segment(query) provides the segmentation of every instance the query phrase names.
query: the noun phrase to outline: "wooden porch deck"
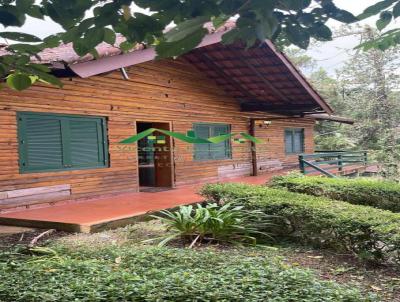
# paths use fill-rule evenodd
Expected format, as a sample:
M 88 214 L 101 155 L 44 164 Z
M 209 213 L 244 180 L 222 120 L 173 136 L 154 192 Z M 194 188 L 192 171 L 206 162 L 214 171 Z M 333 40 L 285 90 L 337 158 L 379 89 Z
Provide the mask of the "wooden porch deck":
M 197 203 L 204 199 L 197 193 L 202 184 L 194 186 L 190 186 L 154 193 L 142 192 L 117 195 L 112 197 L 94 199 L 44 207 L 22 210 L 0 214 L 0 224 L 7 225 L 41 228 L 55 229 L 72 232 L 81 232 L 88 233 L 123 226 L 144 219 L 149 213 L 158 211 L 164 209 L 170 209 L 181 205 Z M 290 170 L 282 170 L 253 177 L 251 176 L 224 180 L 224 182 L 230 182 L 256 184 L 262 184 L 268 181 L 271 177 L 286 173 Z

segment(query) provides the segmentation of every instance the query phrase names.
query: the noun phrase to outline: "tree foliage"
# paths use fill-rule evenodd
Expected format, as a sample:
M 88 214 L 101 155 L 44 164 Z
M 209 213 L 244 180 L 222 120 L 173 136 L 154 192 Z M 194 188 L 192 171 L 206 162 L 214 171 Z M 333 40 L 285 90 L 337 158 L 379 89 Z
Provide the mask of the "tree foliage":
M 118 33 L 127 39 L 119 47 L 124 51 L 128 51 L 138 43 L 155 46 L 159 57 L 174 57 L 189 51 L 198 45 L 207 32 L 204 26 L 205 22 L 212 22 L 216 28 L 233 16 L 236 20 L 236 27 L 223 36 L 223 43 L 230 43 L 241 40 L 251 47 L 257 40 L 271 39 L 281 46 L 296 45 L 302 48 L 307 48 L 311 38 L 321 41 L 332 40 L 332 30 L 325 24 L 331 19 L 344 23 L 351 23 L 359 20 L 351 13 L 336 6 L 333 0 L 206 0 L 202 1 L 190 0 L 118 0 L 114 1 L 94 0 L 43 0 L 39 1 L 29 0 L 0 0 L 0 24 L 7 26 L 23 26 L 28 16 L 40 19 L 47 17 L 62 26 L 63 32 L 42 39 L 25 33 L 6 31 L 0 32 L 0 37 L 18 42 L 7 47 L 10 55 L 0 58 L 0 76 L 4 77 L 10 74 L 15 74 L 6 84 L 18 90 L 26 88 L 29 83 L 28 78 L 33 82 L 38 79 L 57 85 L 62 85 L 56 78 L 48 75 L 48 71 L 29 62 L 30 56 L 36 56 L 43 48 L 55 47 L 62 43 L 72 43 L 76 53 L 81 56 L 89 53 L 97 57 L 96 46 L 102 42 L 114 44 Z M 371 8 L 361 16 L 365 18 L 383 12 L 378 27 L 383 28 L 398 16 L 399 5 L 400 1 L 387 0 L 382 4 Z M 132 4 L 152 13 L 146 14 L 131 11 Z M 171 24 L 176 25 L 171 31 L 164 30 Z
M 364 51 L 359 50 L 349 54 L 349 58 L 341 68 L 336 73 L 336 77 L 329 76 L 324 69 L 316 69 L 309 75 L 309 79 L 325 99 L 335 108 L 336 114 L 351 118 L 357 122 L 352 126 L 346 126 L 335 123 L 327 122 L 319 123 L 317 127 L 316 141 L 317 149 L 324 150 L 342 150 L 347 149 L 370 150 L 373 160 L 379 161 L 383 166 L 382 174 L 386 177 L 400 180 L 400 101 L 400 76 L 398 72 L 400 63 L 400 47 L 396 46 L 383 52 L 378 49 L 371 49 Z M 335 33 L 339 35 L 345 34 L 347 36 L 351 34 L 366 42 L 372 41 L 379 37 L 379 32 L 368 27 L 363 28 L 354 28 L 343 33 Z M 299 54 L 296 56 L 301 58 L 304 54 Z

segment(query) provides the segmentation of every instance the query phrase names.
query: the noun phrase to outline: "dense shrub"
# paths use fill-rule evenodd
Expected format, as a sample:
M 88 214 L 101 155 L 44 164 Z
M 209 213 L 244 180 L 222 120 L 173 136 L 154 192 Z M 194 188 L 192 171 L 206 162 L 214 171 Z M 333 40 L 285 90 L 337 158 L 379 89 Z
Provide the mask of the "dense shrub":
M 222 251 L 218 252 L 210 250 L 194 251 L 195 250 L 148 247 L 144 248 L 120 247 L 97 251 L 76 251 L 72 253 L 59 252 L 56 256 L 29 257 L 0 262 L 0 301 L 27 302 L 72 301 L 89 302 L 106 301 L 250 301 L 266 301 L 272 302 L 299 301 L 317 302 L 330 301 L 339 302 L 374 301 L 363 297 L 357 290 L 338 285 L 332 282 L 318 280 L 313 273 L 305 270 L 288 267 L 279 260 L 253 255 L 250 250 L 246 256 L 244 251 Z
M 319 244 L 337 249 L 352 251 L 362 258 L 377 261 L 392 261 L 400 263 L 400 214 L 373 208 L 368 206 L 354 205 L 346 202 L 338 201 L 296 193 L 289 192 L 285 190 L 272 189 L 264 186 L 256 186 L 240 184 L 214 184 L 203 187 L 202 194 L 214 202 L 226 201 L 232 199 L 241 199 L 243 205 L 250 209 L 261 209 L 267 214 L 280 216 L 285 219 L 287 224 L 286 228 L 281 227 L 281 235 Z
M 215 203 L 203 205 L 199 204 L 194 207 L 191 205 L 179 207 L 176 211 L 163 210 L 157 215 L 152 216 L 161 220 L 169 232 L 162 236 L 159 245 L 162 246 L 174 239 L 178 238 L 182 239 L 185 243 L 189 243 L 191 248 L 195 244 L 208 243 L 212 242 L 219 243 L 243 243 L 256 244 L 258 237 L 270 238 L 269 234 L 264 231 L 271 226 L 271 217 L 260 210 L 249 210 L 245 209 L 241 206 L 230 204 L 219 205 Z
M 309 177 L 287 175 L 289 176 L 278 176 L 273 178 L 269 185 L 278 188 L 286 188 L 293 192 L 304 193 L 317 196 L 324 196 L 330 198 L 349 202 L 355 204 L 366 205 L 396 212 L 400 212 L 400 184 L 394 182 L 374 179 L 370 178 L 357 178 L 353 179 L 345 178 Z

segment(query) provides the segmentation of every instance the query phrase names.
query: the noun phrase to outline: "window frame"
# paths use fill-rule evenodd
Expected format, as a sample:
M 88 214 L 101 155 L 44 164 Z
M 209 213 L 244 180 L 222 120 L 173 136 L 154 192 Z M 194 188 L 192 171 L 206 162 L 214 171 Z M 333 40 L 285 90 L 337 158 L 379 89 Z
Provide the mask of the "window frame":
M 305 152 L 305 128 L 285 128 L 284 131 L 284 142 L 285 154 L 288 155 L 294 155 L 301 154 Z M 301 149 L 300 151 L 296 151 L 294 150 L 295 142 L 294 144 L 295 138 L 295 134 L 296 132 L 300 132 L 301 134 Z M 288 151 L 287 148 L 286 135 L 287 133 L 291 133 L 291 151 Z
M 107 118 L 99 116 L 83 115 L 67 114 L 47 112 L 34 112 L 18 111 L 17 116 L 18 149 L 19 161 L 19 171 L 21 174 L 32 173 L 57 172 L 92 169 L 109 168 L 109 148 L 108 137 Z M 85 165 L 65 166 L 58 168 L 31 168 L 24 163 L 27 161 L 27 151 L 28 153 L 27 144 L 22 143 L 26 138 L 26 126 L 23 117 L 32 117 L 40 119 L 42 117 L 52 117 L 60 120 L 62 147 L 61 145 L 62 153 L 62 161 L 71 161 L 71 149 L 68 154 L 64 152 L 71 146 L 63 145 L 67 139 L 69 139 L 70 130 L 65 131 L 65 123 L 62 123 L 63 120 L 69 120 L 76 119 L 80 121 L 89 121 L 98 120 L 97 127 L 97 135 L 98 141 L 102 142 L 98 147 L 98 153 L 103 155 L 103 160 L 96 165 Z
M 198 158 L 196 155 L 196 144 L 194 144 L 193 151 L 193 160 L 196 161 L 202 162 L 209 161 L 230 160 L 232 159 L 232 145 L 230 140 L 228 140 L 224 142 L 226 144 L 225 151 L 225 156 L 220 158 Z M 222 126 L 226 126 L 228 130 L 228 133 L 231 133 L 231 124 L 219 123 L 197 122 L 192 124 L 193 130 L 196 136 L 196 126 L 200 125 L 201 126 L 215 127 Z M 214 128 L 209 128 L 209 134 L 210 136 L 211 129 L 216 129 Z M 209 155 L 211 155 L 210 149 L 209 147 L 208 153 L 209 151 Z M 209 137 L 217 136 L 213 134 Z M 210 147 L 212 145 L 211 143 L 207 145 Z M 212 130 L 212 132 L 216 131 Z

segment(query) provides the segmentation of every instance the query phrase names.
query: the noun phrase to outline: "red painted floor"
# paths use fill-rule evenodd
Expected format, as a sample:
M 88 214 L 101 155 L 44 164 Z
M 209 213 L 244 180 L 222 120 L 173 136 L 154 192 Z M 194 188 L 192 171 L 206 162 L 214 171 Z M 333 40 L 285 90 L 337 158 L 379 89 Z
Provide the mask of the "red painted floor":
M 161 192 L 153 193 L 142 192 L 117 195 L 112 197 L 102 198 L 45 207 L 39 208 L 29 209 L 0 214 L 0 221 L 4 224 L 17 224 L 21 226 L 32 226 L 31 222 L 35 222 L 37 227 L 38 222 L 46 222 L 86 226 L 96 225 L 109 222 L 142 215 L 147 213 L 164 209 L 173 208 L 180 205 L 190 204 L 203 201 L 203 199 L 197 192 L 201 185 L 189 186 Z M 237 182 L 253 184 L 264 184 L 273 176 L 287 171 L 281 171 L 278 173 L 274 173 L 253 177 L 246 177 L 231 179 L 223 182 Z M 16 222 L 14 220 L 21 220 Z

